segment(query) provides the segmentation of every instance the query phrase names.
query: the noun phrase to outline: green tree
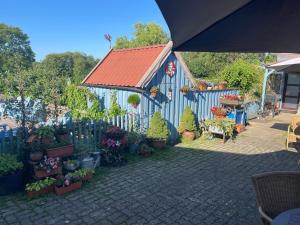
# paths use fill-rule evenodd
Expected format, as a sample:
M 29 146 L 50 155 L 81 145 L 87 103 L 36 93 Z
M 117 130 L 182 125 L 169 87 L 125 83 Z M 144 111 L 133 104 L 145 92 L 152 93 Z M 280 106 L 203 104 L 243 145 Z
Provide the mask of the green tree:
M 151 45 L 160 44 L 164 44 L 168 42 L 169 38 L 167 34 L 162 28 L 161 26 L 155 23 L 150 23 L 146 24 L 142 23 L 138 23 L 134 25 L 135 32 L 134 30 L 133 38 L 131 40 L 124 36 L 123 37 L 119 37 L 116 39 L 116 43 L 115 48 L 119 49 L 135 47 L 147 46 Z
M 251 93 L 258 95 L 258 90 L 256 90 L 257 87 L 261 88 L 257 85 L 262 82 L 263 74 L 263 70 L 261 69 L 256 65 L 251 64 L 241 59 L 239 59 L 232 64 L 231 64 L 225 67 L 223 71 L 220 73 L 220 77 L 224 80 L 228 82 L 228 86 L 233 88 L 237 88 L 241 90 L 241 94 Z
M 1 81 L 5 80 L 8 74 L 18 73 L 22 70 L 30 68 L 34 59 L 34 54 L 31 48 L 28 36 L 19 29 L 20 28 L 8 26 L 4 24 L 0 24 L 0 77 Z M 0 93 L 4 88 L 4 82 L 0 82 Z
M 50 54 L 46 56 L 46 57 L 41 63 L 46 70 L 49 71 L 57 77 L 60 77 L 70 81 L 75 84 L 80 84 L 84 78 L 96 64 L 98 62 L 92 56 L 88 56 L 84 54 L 77 52 L 65 52 L 67 53 L 55 54 Z

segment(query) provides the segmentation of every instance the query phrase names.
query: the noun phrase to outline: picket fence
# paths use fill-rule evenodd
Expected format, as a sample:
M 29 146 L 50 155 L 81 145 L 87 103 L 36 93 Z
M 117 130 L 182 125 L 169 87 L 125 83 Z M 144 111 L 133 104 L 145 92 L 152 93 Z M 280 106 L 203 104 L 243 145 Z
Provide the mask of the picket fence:
M 77 121 L 79 120 L 73 121 L 71 118 L 65 125 L 69 134 L 70 140 L 74 147 L 75 152 L 81 151 L 81 148 L 86 148 L 88 145 L 89 151 L 96 150 L 96 146 L 101 140 L 101 138 L 108 126 L 117 126 L 126 131 L 131 131 L 136 130 L 142 132 L 143 130 L 143 120 L 139 114 L 127 114 L 123 116 L 118 116 L 114 118 L 108 119 L 91 120 Z M 20 129 L 13 132 L 12 130 L 4 131 L 0 131 L 0 153 L 11 154 L 21 156 L 22 145 L 21 144 L 22 142 L 20 133 Z

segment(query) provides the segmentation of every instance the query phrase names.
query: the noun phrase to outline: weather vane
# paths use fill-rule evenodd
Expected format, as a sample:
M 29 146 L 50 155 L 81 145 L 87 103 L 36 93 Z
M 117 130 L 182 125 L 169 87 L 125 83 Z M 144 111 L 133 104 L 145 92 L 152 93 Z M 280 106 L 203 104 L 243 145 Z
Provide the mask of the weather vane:
M 104 37 L 109 43 L 110 45 L 110 50 L 112 47 L 111 45 L 112 37 L 110 34 L 105 34 Z

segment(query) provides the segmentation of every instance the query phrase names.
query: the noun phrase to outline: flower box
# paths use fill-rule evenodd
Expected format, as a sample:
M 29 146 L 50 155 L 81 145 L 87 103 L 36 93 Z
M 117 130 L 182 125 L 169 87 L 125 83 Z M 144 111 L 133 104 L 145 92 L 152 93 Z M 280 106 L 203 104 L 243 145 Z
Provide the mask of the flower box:
M 91 172 L 89 173 L 84 177 L 82 179 L 83 182 L 87 182 L 91 180 L 92 178 L 92 173 Z
M 237 98 L 237 100 L 233 100 L 222 98 L 220 98 L 220 103 L 226 105 L 242 105 L 244 102 L 242 100 L 238 100 Z
M 217 127 L 210 126 L 208 129 L 208 130 L 210 133 L 223 135 L 224 133 L 224 132 L 221 128 Z
M 27 196 L 30 198 L 36 197 L 47 194 L 55 192 L 54 191 L 54 185 L 51 185 L 51 186 L 44 188 L 38 191 L 27 191 Z
M 35 170 L 35 177 L 38 178 L 43 178 L 51 176 L 58 174 L 61 174 L 62 172 L 62 168 L 61 166 L 57 167 L 59 168 L 53 169 L 49 172 L 48 172 L 45 170 Z
M 63 157 L 67 157 L 72 155 L 73 153 L 73 145 L 71 144 L 69 145 L 67 145 L 55 148 L 47 149 L 47 156 L 50 158 Z
M 71 192 L 75 190 L 80 189 L 82 185 L 82 181 L 78 181 L 80 182 L 73 183 L 68 186 L 64 187 L 59 187 L 55 186 L 55 193 L 58 195 L 62 195 L 66 193 Z

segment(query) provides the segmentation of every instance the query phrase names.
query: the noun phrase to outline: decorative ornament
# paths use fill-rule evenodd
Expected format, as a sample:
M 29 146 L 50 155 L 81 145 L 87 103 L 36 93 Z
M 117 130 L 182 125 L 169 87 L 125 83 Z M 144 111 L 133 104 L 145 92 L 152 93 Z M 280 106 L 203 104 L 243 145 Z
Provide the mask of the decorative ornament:
M 168 76 L 171 77 L 174 75 L 176 70 L 176 66 L 174 62 L 169 62 L 166 67 L 165 71 Z

